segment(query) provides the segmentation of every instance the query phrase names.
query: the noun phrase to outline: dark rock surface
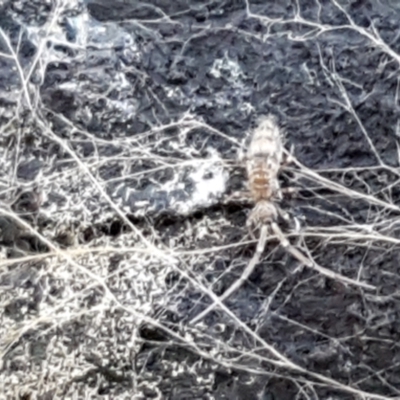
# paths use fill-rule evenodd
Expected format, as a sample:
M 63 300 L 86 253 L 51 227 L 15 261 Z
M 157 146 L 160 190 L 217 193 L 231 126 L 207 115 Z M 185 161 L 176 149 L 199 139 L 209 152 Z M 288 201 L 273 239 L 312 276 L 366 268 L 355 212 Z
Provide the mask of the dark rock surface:
M 400 190 L 399 115 L 400 9 L 395 1 L 293 0 L 225 0 L 79 1 L 14 0 L 0 2 L 0 370 L 0 398 L 41 399 L 66 398 L 165 399 L 400 399 L 400 296 L 399 241 Z M 244 172 L 237 160 L 249 130 L 259 115 L 274 113 L 285 133 L 285 149 L 292 149 L 296 161 L 282 170 L 281 185 L 297 189 L 280 204 L 292 219 L 281 226 L 291 243 L 320 265 L 338 274 L 335 280 L 303 266 L 272 237 L 252 275 L 225 304 L 237 318 L 217 308 L 195 327 L 189 322 L 212 301 L 203 289 L 208 288 L 219 296 L 237 280 L 256 250 L 244 225 L 251 205 L 225 201 L 226 196 L 245 187 Z M 340 275 L 358 281 L 361 285 L 345 285 Z

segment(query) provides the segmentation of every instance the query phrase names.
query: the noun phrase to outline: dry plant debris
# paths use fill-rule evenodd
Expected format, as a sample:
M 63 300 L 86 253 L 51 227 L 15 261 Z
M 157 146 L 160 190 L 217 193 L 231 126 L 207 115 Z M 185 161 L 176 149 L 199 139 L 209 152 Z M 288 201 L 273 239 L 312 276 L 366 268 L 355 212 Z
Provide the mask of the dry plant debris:
M 400 277 L 399 264 L 400 166 L 398 105 L 400 49 L 397 38 L 400 7 L 393 1 L 267 1 L 149 1 L 141 3 L 101 0 L 7 0 L 0 2 L 0 264 L 0 398 L 233 399 L 400 399 L 399 298 Z M 277 181 L 283 190 L 294 187 L 294 193 L 275 202 L 289 216 L 263 225 L 257 241 L 250 237 L 245 223 L 255 204 L 225 200 L 245 187 L 247 176 L 236 158 L 256 117 L 271 113 L 285 133 L 283 153 L 293 146 L 293 162 L 283 167 Z

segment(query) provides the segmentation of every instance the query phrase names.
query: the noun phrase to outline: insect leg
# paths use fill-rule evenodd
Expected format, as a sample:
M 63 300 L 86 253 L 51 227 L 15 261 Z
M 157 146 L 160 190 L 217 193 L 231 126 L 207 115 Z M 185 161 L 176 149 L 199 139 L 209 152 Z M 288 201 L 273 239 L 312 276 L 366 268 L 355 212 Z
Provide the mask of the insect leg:
M 268 225 L 263 225 L 261 229 L 259 240 L 254 254 L 248 265 L 247 265 L 239 279 L 223 293 L 219 299 L 222 303 L 241 287 L 251 274 L 258 263 L 264 250 L 267 237 L 268 233 Z M 198 322 L 202 319 L 216 307 L 216 303 L 213 303 L 209 306 L 202 312 L 191 320 L 190 322 L 194 324 Z

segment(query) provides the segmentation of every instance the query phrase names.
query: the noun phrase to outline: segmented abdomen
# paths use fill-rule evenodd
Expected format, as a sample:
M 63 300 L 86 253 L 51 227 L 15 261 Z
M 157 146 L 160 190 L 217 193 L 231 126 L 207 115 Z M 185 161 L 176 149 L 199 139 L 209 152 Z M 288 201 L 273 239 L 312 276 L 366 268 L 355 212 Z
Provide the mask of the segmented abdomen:
M 266 160 L 259 159 L 249 161 L 247 167 L 249 187 L 252 197 L 255 202 L 262 200 L 269 200 L 273 197 L 275 193 L 278 188 L 277 186 L 276 173 L 267 168 L 267 164 Z
M 281 133 L 274 117 L 270 115 L 259 119 L 258 124 L 254 131 L 247 153 L 249 159 L 260 159 L 267 160 L 267 167 L 277 171 L 277 169 L 282 161 L 283 149 Z
M 273 200 L 279 188 L 277 177 L 282 161 L 283 149 L 281 133 L 274 117 L 269 115 L 260 119 L 257 126 L 254 131 L 251 141 L 248 148 L 247 157 L 247 171 L 249 187 L 253 200 L 256 202 L 263 200 Z

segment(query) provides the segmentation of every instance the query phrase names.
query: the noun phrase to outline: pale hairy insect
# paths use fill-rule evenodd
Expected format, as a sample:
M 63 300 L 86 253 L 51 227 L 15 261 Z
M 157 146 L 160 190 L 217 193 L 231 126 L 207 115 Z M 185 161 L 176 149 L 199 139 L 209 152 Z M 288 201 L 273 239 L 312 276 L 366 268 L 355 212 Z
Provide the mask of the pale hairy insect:
M 278 175 L 283 159 L 283 150 L 282 133 L 278 126 L 275 117 L 268 115 L 259 119 L 258 123 L 253 132 L 246 156 L 246 167 L 248 179 L 248 185 L 251 197 L 255 204 L 255 206 L 250 215 L 248 221 L 248 226 L 269 223 L 277 218 L 278 210 L 273 202 L 281 197 Z
M 274 117 L 271 115 L 260 118 L 256 127 L 253 132 L 246 156 L 246 167 L 248 179 L 248 186 L 251 197 L 255 205 L 246 223 L 250 229 L 253 225 L 260 227 L 260 235 L 256 251 L 252 259 L 244 271 L 241 277 L 221 296 L 220 301 L 223 301 L 233 294 L 247 279 L 260 259 L 266 243 L 269 228 L 275 225 L 280 209 L 275 205 L 274 201 L 281 197 L 278 179 L 278 173 L 282 164 L 283 154 L 283 146 L 281 132 Z M 196 323 L 206 316 L 217 305 L 213 303 L 201 313 L 191 320 L 192 323 Z
M 306 256 L 298 249 L 292 246 L 281 230 L 277 222 L 278 215 L 288 218 L 287 214 L 282 211 L 276 201 L 282 198 L 278 176 L 283 160 L 283 149 L 282 134 L 273 116 L 269 115 L 260 119 L 258 124 L 253 133 L 246 156 L 246 165 L 250 195 L 255 205 L 249 216 L 247 224 L 250 229 L 254 225 L 259 228 L 259 238 L 255 253 L 243 271 L 242 275 L 219 297 L 218 302 L 214 302 L 192 319 L 190 323 L 197 323 L 213 310 L 217 305 L 221 304 L 240 288 L 249 277 L 260 260 L 269 234 L 273 233 L 283 248 L 287 251 L 303 265 L 314 270 L 327 277 L 341 282 L 348 285 L 352 285 L 371 290 L 377 289 L 374 286 L 343 276 L 319 265 L 313 260 L 311 255 Z

